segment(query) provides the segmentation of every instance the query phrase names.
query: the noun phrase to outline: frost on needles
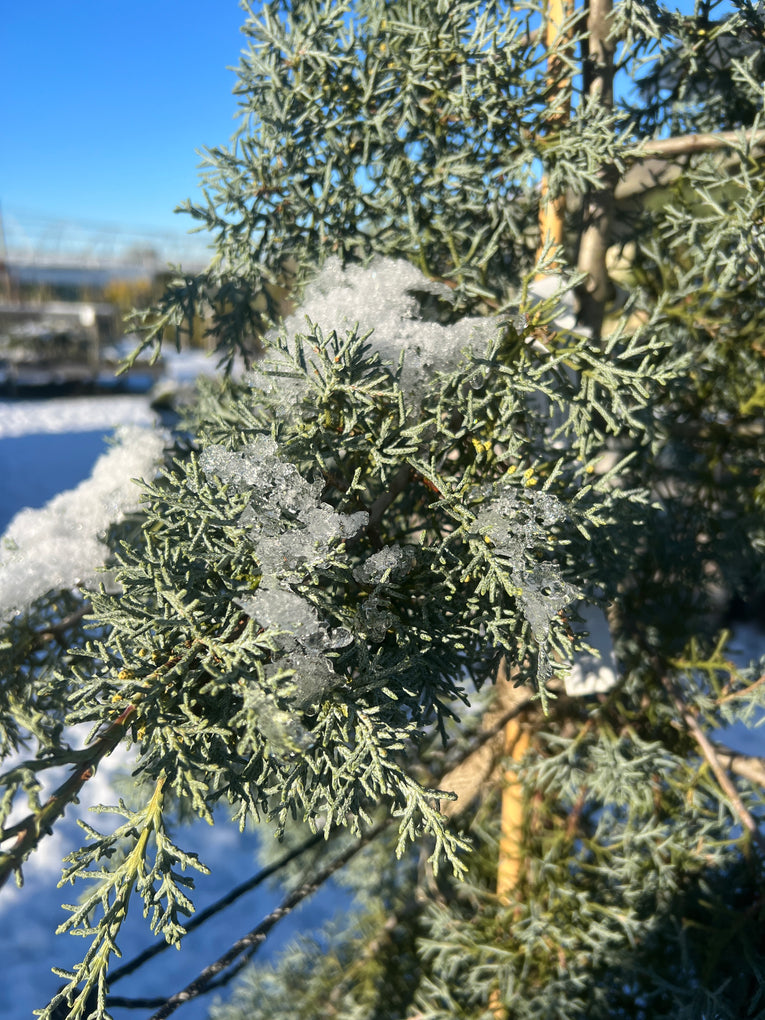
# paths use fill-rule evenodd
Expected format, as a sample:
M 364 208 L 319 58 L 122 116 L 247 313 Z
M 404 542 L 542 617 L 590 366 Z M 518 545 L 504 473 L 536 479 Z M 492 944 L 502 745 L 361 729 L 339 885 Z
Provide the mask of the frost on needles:
M 314 716 L 323 695 L 340 681 L 324 651 L 342 648 L 354 639 L 346 628 L 328 628 L 312 603 L 289 587 L 308 570 L 316 570 L 328 560 L 331 543 L 352 538 L 368 523 L 369 514 L 362 511 L 350 515 L 340 514 L 320 500 L 321 482 L 307 483 L 293 465 L 279 458 L 277 443 L 270 437 L 258 436 L 241 451 L 233 453 L 220 446 L 208 446 L 200 456 L 200 465 L 207 476 L 216 476 L 250 498 L 238 521 L 248 529 L 247 535 L 262 574 L 255 594 L 236 601 L 267 634 L 272 634 L 276 647 L 287 654 L 265 670 L 271 674 L 287 669 L 292 672 L 293 706 Z M 279 740 L 279 729 L 268 716 L 281 711 L 250 689 L 249 706 L 258 711 L 272 740 Z M 293 723 L 288 726 L 286 716 L 280 720 L 293 741 L 311 741 L 306 732 Z
M 188 900 L 168 869 L 187 852 L 174 845 L 152 860 L 148 835 L 162 833 L 165 797 L 177 798 L 208 821 L 222 800 L 240 825 L 266 817 L 281 834 L 292 818 L 330 835 L 341 827 L 357 836 L 386 818 L 394 823 L 396 853 L 424 838 L 434 860 L 462 874 L 467 844 L 440 812 L 439 774 L 420 762 L 440 745 L 504 655 L 518 667 L 514 678 L 547 706 L 586 640 L 570 626 L 580 600 L 599 588 L 604 601 L 613 595 L 608 573 L 617 552 L 642 511 L 643 494 L 619 489 L 593 471 L 608 447 L 607 414 L 593 423 L 591 405 L 574 369 L 583 361 L 601 389 L 601 406 L 642 407 L 644 379 L 619 368 L 630 352 L 602 359 L 582 337 L 553 352 L 505 321 L 443 323 L 427 321 L 434 286 L 407 266 L 384 262 L 342 273 L 333 264 L 307 297 L 313 315 L 297 317 L 269 338 L 265 358 L 248 380 L 223 391 L 208 384 L 188 426 L 193 443 L 143 492 L 143 526 L 119 552 L 119 592 L 102 590 L 91 598 L 98 627 L 85 651 L 58 673 L 68 721 L 106 728 L 136 744 L 136 773 L 151 798 L 141 810 L 117 809 L 126 819 L 116 836 L 88 827 L 89 844 L 72 855 L 66 880 L 94 883 L 90 901 L 124 902 L 135 888 L 154 917 L 154 929 L 176 942 Z M 127 854 L 115 874 L 101 868 L 120 838 Z M 98 948 L 117 933 L 99 928 L 86 960 L 107 960 Z

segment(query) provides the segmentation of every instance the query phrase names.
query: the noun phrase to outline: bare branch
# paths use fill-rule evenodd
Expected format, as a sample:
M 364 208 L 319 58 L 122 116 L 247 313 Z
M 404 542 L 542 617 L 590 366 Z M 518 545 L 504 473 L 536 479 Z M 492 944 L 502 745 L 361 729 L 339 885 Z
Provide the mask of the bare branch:
M 734 752 L 720 744 L 712 742 L 715 754 L 721 766 L 753 784 L 762 786 L 765 790 L 765 759 L 755 756 L 744 755 Z
M 745 132 L 731 131 L 715 133 L 697 133 L 643 142 L 642 151 L 648 156 L 656 156 L 671 158 L 695 153 L 712 151 L 740 144 L 742 138 L 751 146 L 757 148 L 765 145 L 765 129 L 751 129 Z
M 314 835 L 272 864 L 262 869 L 245 881 L 234 887 L 226 894 L 197 915 L 185 925 L 187 935 L 202 925 L 210 918 L 232 904 L 242 896 L 260 885 L 294 860 L 301 856 L 324 839 L 324 834 L 320 832 Z M 132 973 L 158 954 L 170 948 L 172 944 L 164 939 L 160 939 L 122 966 L 114 970 L 110 976 L 110 987 L 118 981 Z M 150 1007 L 155 1007 L 164 1003 L 164 998 L 150 1003 Z M 110 1004 L 118 1004 L 110 998 Z
M 685 707 L 681 699 L 675 692 L 670 682 L 666 678 L 663 682 L 677 710 L 697 744 L 740 821 L 750 834 L 753 840 L 761 850 L 765 852 L 765 838 L 760 832 L 757 824 L 749 811 L 746 807 L 723 765 L 715 747 L 701 728 L 695 715 Z
M 592 332 L 593 337 L 599 338 L 602 328 L 605 303 L 613 290 L 606 265 L 606 253 L 612 242 L 612 226 L 614 214 L 614 190 L 618 174 L 614 165 L 601 166 L 599 186 L 589 189 L 583 208 L 583 227 L 580 239 L 577 266 L 579 271 L 587 274 L 585 281 L 577 290 L 580 305 L 579 312 L 581 320 Z M 614 60 L 615 42 L 611 35 L 612 0 L 589 0 L 587 19 L 585 78 L 588 95 L 609 111 L 613 105 Z
M 86 782 L 94 776 L 98 763 L 116 747 L 124 733 L 125 727 L 136 710 L 135 705 L 129 705 L 109 726 L 88 750 L 87 760 L 78 764 L 74 772 L 48 799 L 39 811 L 31 813 L 19 823 L 2 833 L 2 838 L 7 839 L 18 833 L 16 841 L 11 850 L 0 853 L 0 889 L 4 885 L 11 873 L 19 870 L 24 860 L 38 845 L 41 839 L 51 831 L 51 826 L 64 812 L 67 806 L 73 802 Z

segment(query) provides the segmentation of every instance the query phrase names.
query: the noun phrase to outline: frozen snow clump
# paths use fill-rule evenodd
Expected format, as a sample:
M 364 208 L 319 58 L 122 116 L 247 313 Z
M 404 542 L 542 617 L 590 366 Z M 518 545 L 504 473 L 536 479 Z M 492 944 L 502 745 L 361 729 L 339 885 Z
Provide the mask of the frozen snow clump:
M 403 351 L 405 358 L 401 384 L 411 397 L 437 373 L 451 370 L 456 366 L 462 350 L 482 348 L 496 331 L 497 325 L 488 317 L 467 317 L 448 325 L 423 319 L 417 294 L 431 294 L 451 304 L 454 295 L 446 285 L 430 279 L 407 261 L 378 257 L 368 266 L 343 266 L 338 258 L 329 258 L 315 280 L 307 287 L 300 307 L 284 321 L 278 333 L 285 338 L 289 350 L 294 353 L 294 337 L 306 333 L 306 320 L 318 325 L 325 334 L 333 330 L 340 334 L 357 326 L 360 336 L 371 332 L 368 343 L 386 365 L 395 369 Z M 267 355 L 252 371 L 250 377 L 252 384 L 273 397 L 276 413 L 288 416 L 307 392 L 305 377 L 297 372 L 283 351 L 272 346 Z M 559 293 L 552 328 L 587 333 L 577 325 L 572 293 L 561 289 L 566 281 L 554 274 L 536 281 L 528 291 L 532 300 L 545 301 Z M 525 329 L 525 319 L 522 315 L 517 322 Z M 310 362 L 311 352 L 306 349 L 305 353 Z
M 506 553 L 509 559 L 521 561 L 525 549 L 545 541 L 551 527 L 566 518 L 565 507 L 555 496 L 547 492 L 525 489 L 522 493 L 516 488 L 508 487 L 495 498 L 484 504 L 476 517 L 474 527 L 477 532 L 489 538 L 494 546 Z
M 474 526 L 476 532 L 488 539 L 505 562 L 513 584 L 518 590 L 517 601 L 539 646 L 538 677 L 544 681 L 550 670 L 547 647 L 551 622 L 562 609 L 581 597 L 581 592 L 562 578 L 558 563 L 547 561 L 528 564 L 528 551 L 549 545 L 549 528 L 566 518 L 565 507 L 554 495 L 544 492 L 507 488 L 494 499 L 485 503 L 477 515 Z
M 301 476 L 295 466 L 279 458 L 275 441 L 268 436 L 258 436 L 241 452 L 231 452 L 220 446 L 209 446 L 200 455 L 200 464 L 207 475 L 217 475 L 222 481 L 232 483 L 238 491 L 250 493 L 250 502 L 240 518 L 239 524 L 251 527 L 250 535 L 263 576 L 277 575 L 283 580 L 296 579 L 298 573 L 319 565 L 326 560 L 332 543 L 352 537 L 368 523 L 368 513 L 361 511 L 348 515 L 339 513 L 320 500 L 322 482 L 309 482 Z
M 344 647 L 352 641 L 352 635 L 344 628 L 329 629 L 321 620 L 315 608 L 307 599 L 285 587 L 277 587 L 271 578 L 261 583 L 254 595 L 237 600 L 239 605 L 266 630 L 274 631 L 275 643 L 286 651 L 292 651 L 296 648 L 310 649 L 332 649 Z
M 348 629 L 328 627 L 309 598 L 289 586 L 305 580 L 306 572 L 328 561 L 333 543 L 354 537 L 368 522 L 368 513 L 340 514 L 320 499 L 323 484 L 306 481 L 292 464 L 279 458 L 276 443 L 268 436 L 258 436 L 241 452 L 231 452 L 219 446 L 210 446 L 200 455 L 200 464 L 207 475 L 214 475 L 249 495 L 249 503 L 238 522 L 247 528 L 262 575 L 256 592 L 236 601 L 269 635 L 282 654 L 274 665 L 274 670 L 292 669 L 294 673 L 289 689 L 281 692 L 306 712 L 318 702 L 322 693 L 339 683 L 331 663 L 324 653 L 347 646 L 354 639 Z
M 21 611 L 48 591 L 96 583 L 98 572 L 107 558 L 108 550 L 103 540 L 108 527 L 139 507 L 141 491 L 134 478 L 153 478 L 163 454 L 165 438 L 160 432 L 126 425 L 115 432 L 116 445 L 98 459 L 90 477 L 75 488 L 59 494 L 41 509 L 24 509 L 14 517 L 0 541 L 0 618 L 6 619 Z
M 354 569 L 353 573 L 356 580 L 363 584 L 381 582 L 386 575 L 391 580 L 399 580 L 411 570 L 415 556 L 414 550 L 409 546 L 397 546 L 387 546 L 368 557 L 364 563 Z
M 444 285 L 429 279 L 407 261 L 379 257 L 366 268 L 358 266 L 342 267 L 339 259 L 329 259 L 319 275 L 307 288 L 300 308 L 284 321 L 283 330 L 288 339 L 306 332 L 306 317 L 326 332 L 334 329 L 339 333 L 358 324 L 360 335 L 373 330 L 368 342 L 386 364 L 396 369 L 402 351 L 406 355 L 401 386 L 412 395 L 436 373 L 449 370 L 457 364 L 463 348 L 485 343 L 497 328 L 486 318 L 465 318 L 454 324 L 444 325 L 422 319 L 416 293 L 430 293 L 448 301 L 452 300 L 451 290 Z M 285 399 L 292 399 L 294 395 L 288 382 Z M 273 380 L 281 396 L 283 380 Z

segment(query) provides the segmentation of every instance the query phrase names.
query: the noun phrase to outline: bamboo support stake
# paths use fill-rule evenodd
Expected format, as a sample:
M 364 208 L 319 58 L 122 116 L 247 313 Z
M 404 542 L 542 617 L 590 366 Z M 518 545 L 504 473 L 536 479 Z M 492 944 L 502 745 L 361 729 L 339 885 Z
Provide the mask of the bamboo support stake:
M 553 128 L 570 117 L 570 100 L 567 96 L 557 105 L 561 93 L 570 93 L 571 78 L 563 75 L 565 64 L 563 54 L 571 45 L 570 30 L 565 27 L 569 22 L 574 9 L 573 0 L 548 0 L 545 13 L 544 36 L 548 57 L 547 61 L 548 73 L 547 83 L 549 92 L 548 99 L 554 110 L 547 119 L 548 127 Z M 537 254 L 537 262 L 548 245 L 561 246 L 564 238 L 564 216 L 565 200 L 563 196 L 553 199 L 548 198 L 548 181 L 546 175 L 542 177 L 539 212 L 540 244 Z
M 520 716 L 516 715 L 509 719 L 503 730 L 503 750 L 506 765 L 502 772 L 501 814 L 497 869 L 497 899 L 501 906 L 508 907 L 512 902 L 521 877 L 523 861 L 523 835 L 525 816 L 523 785 L 514 766 L 521 761 L 529 747 L 530 740 L 529 733 Z M 506 664 L 503 659 L 497 676 L 498 700 L 500 708 L 517 700 L 518 692 L 508 676 Z M 502 1002 L 500 990 L 495 988 L 489 994 L 489 1008 L 495 1020 L 508 1020 L 508 1011 Z
M 497 896 L 503 906 L 509 905 L 520 878 L 522 862 L 522 839 L 524 820 L 523 785 L 515 769 L 508 768 L 504 771 L 501 804 L 501 829 L 497 878 Z M 504 735 L 504 748 L 506 759 L 516 763 L 521 761 L 529 747 L 529 733 L 523 728 L 519 719 L 512 719 L 506 725 Z

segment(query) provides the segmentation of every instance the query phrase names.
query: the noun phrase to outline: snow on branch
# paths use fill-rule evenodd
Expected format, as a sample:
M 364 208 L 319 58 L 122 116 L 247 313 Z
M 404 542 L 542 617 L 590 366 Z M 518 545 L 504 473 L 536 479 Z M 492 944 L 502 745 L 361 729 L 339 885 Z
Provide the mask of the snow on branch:
M 0 541 L 0 619 L 8 619 L 51 590 L 93 584 L 108 555 L 108 550 L 103 538 L 110 525 L 119 521 L 139 507 L 140 490 L 133 479 L 154 476 L 165 444 L 165 438 L 158 432 L 133 426 L 117 429 L 115 446 L 97 460 L 90 477 L 75 488 L 59 494 L 40 509 L 24 509 L 14 517 Z

